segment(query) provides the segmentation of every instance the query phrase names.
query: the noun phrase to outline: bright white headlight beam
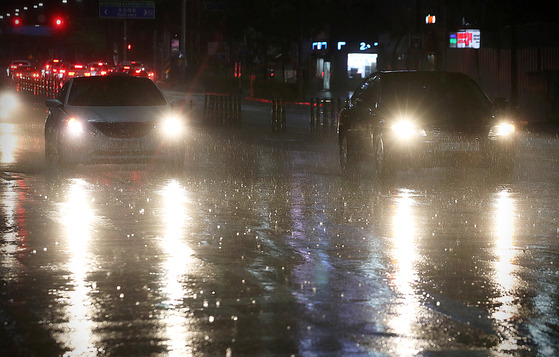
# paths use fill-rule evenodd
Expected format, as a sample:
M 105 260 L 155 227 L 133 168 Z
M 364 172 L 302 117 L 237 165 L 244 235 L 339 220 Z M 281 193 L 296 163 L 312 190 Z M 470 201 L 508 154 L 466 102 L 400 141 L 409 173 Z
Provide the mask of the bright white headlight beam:
M 417 129 L 415 125 L 411 122 L 407 120 L 402 120 L 392 125 L 392 129 L 397 136 L 403 138 L 407 138 L 411 137 L 416 134 L 417 134 Z
M 78 135 L 82 133 L 83 133 L 84 130 L 83 125 L 78 119 L 72 117 L 68 120 L 67 124 L 69 132 L 74 135 Z
M 181 134 L 183 130 L 183 126 L 181 120 L 178 118 L 174 116 L 170 116 L 165 119 L 162 124 L 162 128 L 165 134 L 168 135 L 173 136 L 177 136 Z
M 494 132 L 496 136 L 506 136 L 514 132 L 515 131 L 515 127 L 513 124 L 509 123 L 503 123 L 498 125 L 494 127 Z

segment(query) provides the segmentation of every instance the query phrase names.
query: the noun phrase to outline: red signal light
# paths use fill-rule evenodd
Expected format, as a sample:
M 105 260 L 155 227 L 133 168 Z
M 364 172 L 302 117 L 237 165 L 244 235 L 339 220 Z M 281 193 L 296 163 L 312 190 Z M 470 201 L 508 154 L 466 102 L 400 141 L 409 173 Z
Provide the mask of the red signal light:
M 55 17 L 53 20 L 53 24 L 55 28 L 59 28 L 59 29 L 63 27 L 65 23 L 63 18 L 61 17 Z
M 20 18 L 14 18 L 13 23 L 14 25 L 19 26 L 23 23 L 22 22 Z

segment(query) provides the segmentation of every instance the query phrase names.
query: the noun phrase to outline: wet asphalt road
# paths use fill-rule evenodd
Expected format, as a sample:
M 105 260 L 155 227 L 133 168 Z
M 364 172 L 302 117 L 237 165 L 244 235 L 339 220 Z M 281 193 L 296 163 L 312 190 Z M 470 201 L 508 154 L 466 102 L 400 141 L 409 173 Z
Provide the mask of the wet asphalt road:
M 308 133 L 303 113 L 289 117 L 287 133 L 273 134 L 268 127 L 269 110 L 265 104 L 244 105 L 243 128 L 221 128 L 193 125 L 189 134 L 189 151 L 185 171 L 166 172 L 156 164 L 126 166 L 106 165 L 81 167 L 58 178 L 46 173 L 43 155 L 43 126 L 45 107 L 21 96 L 25 107 L 0 122 L 0 356 L 411 356 L 493 356 L 557 356 L 559 352 L 559 139 L 552 135 L 523 133 L 516 170 L 510 177 L 494 177 L 482 168 L 468 167 L 401 172 L 392 182 L 378 182 L 366 174 L 352 181 L 340 175 L 334 132 Z

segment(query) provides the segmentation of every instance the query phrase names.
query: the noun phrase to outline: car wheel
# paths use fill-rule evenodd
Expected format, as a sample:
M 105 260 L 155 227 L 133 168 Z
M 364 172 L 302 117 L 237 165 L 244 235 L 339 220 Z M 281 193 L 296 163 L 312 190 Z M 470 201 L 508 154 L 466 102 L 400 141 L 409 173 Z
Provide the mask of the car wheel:
M 49 135 L 45 135 L 45 157 L 47 169 L 51 171 L 59 171 L 70 170 L 74 168 L 77 164 L 65 161 L 63 156 L 63 152 L 60 148 L 60 144 L 56 136 Z
M 54 139 L 52 135 L 45 134 L 45 158 L 47 169 L 52 172 L 53 170 L 58 171 L 59 167 L 58 149 L 58 145 L 56 139 Z
M 392 176 L 394 174 L 394 170 L 393 166 L 390 162 L 386 154 L 386 150 L 382 136 L 379 135 L 376 139 L 374 143 L 374 168 L 376 173 L 378 177 L 384 178 Z
M 350 146 L 346 135 L 343 135 L 340 144 L 340 163 L 341 169 L 344 174 L 352 174 L 350 175 L 356 174 L 359 167 L 359 162 L 357 153 Z

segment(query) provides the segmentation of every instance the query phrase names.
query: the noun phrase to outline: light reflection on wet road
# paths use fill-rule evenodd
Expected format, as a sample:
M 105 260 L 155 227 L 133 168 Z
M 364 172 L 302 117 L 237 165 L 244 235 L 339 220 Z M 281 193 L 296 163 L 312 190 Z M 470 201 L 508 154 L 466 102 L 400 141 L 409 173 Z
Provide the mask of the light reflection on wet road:
M 559 253 L 559 139 L 531 134 L 524 138 L 519 161 L 512 178 L 493 178 L 483 169 L 437 169 L 401 172 L 393 183 L 379 183 L 365 174 L 353 183 L 339 174 L 334 136 L 323 134 L 273 134 L 265 130 L 194 128 L 186 171 L 164 172 L 154 165 L 78 167 L 76 171 L 54 180 L 45 173 L 42 146 L 42 117 L 24 121 L 1 124 L 0 231 L 0 321 L 0 355 L 226 355 L 389 355 L 393 356 L 432 355 L 438 352 L 492 355 L 556 355 L 559 351 L 558 257 Z

